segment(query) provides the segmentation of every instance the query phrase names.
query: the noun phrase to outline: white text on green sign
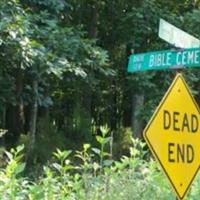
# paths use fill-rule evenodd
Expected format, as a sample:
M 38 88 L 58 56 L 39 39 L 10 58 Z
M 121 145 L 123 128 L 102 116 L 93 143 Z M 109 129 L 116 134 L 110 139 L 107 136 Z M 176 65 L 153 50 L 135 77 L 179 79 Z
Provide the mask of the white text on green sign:
M 159 51 L 146 53 L 138 54 L 134 54 L 129 57 L 128 70 L 128 72 L 132 72 L 150 70 L 157 70 L 170 69 L 177 68 L 196 67 L 200 67 L 200 48 L 189 48 L 191 49 L 187 49 L 176 51 L 169 50 L 163 51 Z

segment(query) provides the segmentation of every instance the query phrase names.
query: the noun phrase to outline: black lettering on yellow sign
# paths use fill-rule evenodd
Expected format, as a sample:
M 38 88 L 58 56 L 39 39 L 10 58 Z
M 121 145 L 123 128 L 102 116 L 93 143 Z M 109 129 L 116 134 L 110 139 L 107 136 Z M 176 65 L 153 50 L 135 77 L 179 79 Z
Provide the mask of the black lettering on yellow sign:
M 171 163 L 187 163 L 189 164 L 193 162 L 194 158 L 194 150 L 192 145 L 188 144 L 181 144 L 169 143 L 168 146 L 168 161 Z
M 187 131 L 188 132 L 196 133 L 199 127 L 199 123 L 198 118 L 195 114 L 181 113 L 180 113 L 176 111 L 171 112 L 166 110 L 164 110 L 163 115 L 163 126 L 165 130 L 169 130 L 170 129 L 179 132 Z

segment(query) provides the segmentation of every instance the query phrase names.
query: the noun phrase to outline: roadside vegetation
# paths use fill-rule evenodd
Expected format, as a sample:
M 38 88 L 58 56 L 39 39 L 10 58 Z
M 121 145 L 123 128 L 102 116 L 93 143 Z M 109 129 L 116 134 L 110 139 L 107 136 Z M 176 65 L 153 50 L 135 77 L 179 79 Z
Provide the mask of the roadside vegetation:
M 47 164 L 42 166 L 39 172 L 33 171 L 40 169 L 32 168 L 32 175 L 26 176 L 25 164 L 23 156 L 24 146 L 20 146 L 4 154 L 7 162 L 0 170 L 0 199 L 5 200 L 80 200 L 128 200 L 147 200 L 151 199 L 156 200 L 175 200 L 175 196 L 166 178 L 156 162 L 151 158 L 147 159 L 148 152 L 145 144 L 139 140 L 131 138 L 131 142 L 129 155 L 123 156 L 117 161 L 113 160 L 109 152 L 105 151 L 111 142 L 108 129 L 101 127 L 101 135 L 97 136 L 98 148 L 94 148 L 88 144 L 84 144 L 82 150 L 73 152 L 70 150 L 64 150 L 62 151 L 58 149 L 53 153 L 52 158 Z M 200 185 L 199 177 L 197 177 L 189 191 L 189 194 L 186 200 L 198 200 L 200 193 L 199 189 Z

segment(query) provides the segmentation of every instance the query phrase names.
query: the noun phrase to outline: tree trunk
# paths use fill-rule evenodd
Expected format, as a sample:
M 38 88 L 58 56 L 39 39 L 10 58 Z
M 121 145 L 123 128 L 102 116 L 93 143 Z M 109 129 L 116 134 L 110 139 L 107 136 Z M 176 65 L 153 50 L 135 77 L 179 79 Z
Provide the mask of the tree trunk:
M 143 125 L 143 121 L 140 116 L 140 114 L 139 116 L 142 106 L 143 108 L 144 100 L 144 94 L 135 94 L 133 95 L 132 104 L 132 128 L 134 137 L 138 138 L 142 138 Z
M 30 124 L 29 139 L 29 143 L 27 151 L 26 160 L 29 161 L 31 157 L 31 155 L 33 151 L 35 146 L 36 130 L 37 115 L 38 111 L 38 80 L 33 80 L 32 86 L 33 88 L 33 100 L 32 107 L 31 111 L 32 110 L 30 118 L 31 118 L 30 120 Z
M 98 29 L 99 13 L 99 6 L 97 1 L 97 3 L 95 2 L 91 7 L 91 24 L 90 28 L 89 33 L 90 38 L 92 38 L 96 39 L 98 36 Z
M 112 100 L 111 98 L 111 100 L 112 104 L 110 112 L 110 117 L 109 115 L 110 121 L 110 125 L 111 131 L 116 131 L 117 127 L 118 118 L 117 107 L 118 106 L 117 103 L 117 93 L 116 89 L 117 85 L 116 82 L 113 81 L 113 85 L 115 85 L 115 88 L 112 94 L 111 95 Z
M 15 76 L 15 89 L 16 101 L 16 105 L 11 104 L 7 104 L 6 106 L 5 121 L 5 127 L 8 131 L 8 132 L 5 136 L 5 140 L 6 144 L 8 147 L 12 147 L 17 142 L 20 135 L 24 130 L 23 128 L 24 122 L 24 108 L 22 96 L 23 84 L 23 79 L 24 75 L 22 69 L 17 69 L 13 71 L 13 76 Z
M 82 114 L 81 119 L 82 117 L 84 127 L 82 128 L 85 130 L 86 134 L 84 132 L 84 140 L 88 142 L 90 142 L 91 138 L 92 122 L 92 95 L 93 95 L 91 79 L 92 81 L 94 74 L 93 69 L 90 70 L 89 79 L 89 83 L 86 83 L 84 89 L 83 87 L 84 92 L 82 95 L 82 105 L 81 111 L 83 111 Z M 90 8 L 91 16 L 91 21 L 89 29 L 89 37 L 93 39 L 96 39 L 98 36 L 98 30 L 99 12 L 99 7 L 98 2 L 93 2 Z M 81 85 L 80 87 L 82 87 Z
M 123 69 L 124 75 L 123 73 L 124 78 L 123 79 L 122 78 L 123 82 L 121 80 L 122 85 L 123 97 L 122 101 L 123 111 L 123 117 L 122 115 L 123 121 L 123 126 L 126 127 L 130 127 L 133 120 L 133 117 L 131 111 L 133 108 L 133 101 L 132 103 L 133 98 L 130 94 L 130 89 L 126 89 L 128 88 L 128 84 L 130 84 L 128 79 L 126 78 L 127 74 L 127 68 L 129 60 L 129 56 L 134 53 L 134 43 L 132 42 L 128 42 L 126 46 L 126 61 L 124 65 L 126 67 Z

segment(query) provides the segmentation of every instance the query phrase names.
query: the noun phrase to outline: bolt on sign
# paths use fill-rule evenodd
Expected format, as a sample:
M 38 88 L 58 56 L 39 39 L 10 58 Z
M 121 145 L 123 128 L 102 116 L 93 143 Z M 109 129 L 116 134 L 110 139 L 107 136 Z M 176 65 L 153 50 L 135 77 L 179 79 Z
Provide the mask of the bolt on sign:
M 178 198 L 183 199 L 187 192 L 200 167 L 200 111 L 197 104 L 192 96 L 190 91 L 188 87 L 181 74 L 178 74 L 172 83 L 149 122 L 143 133 L 146 141 L 152 152 L 160 164 L 175 191 Z

